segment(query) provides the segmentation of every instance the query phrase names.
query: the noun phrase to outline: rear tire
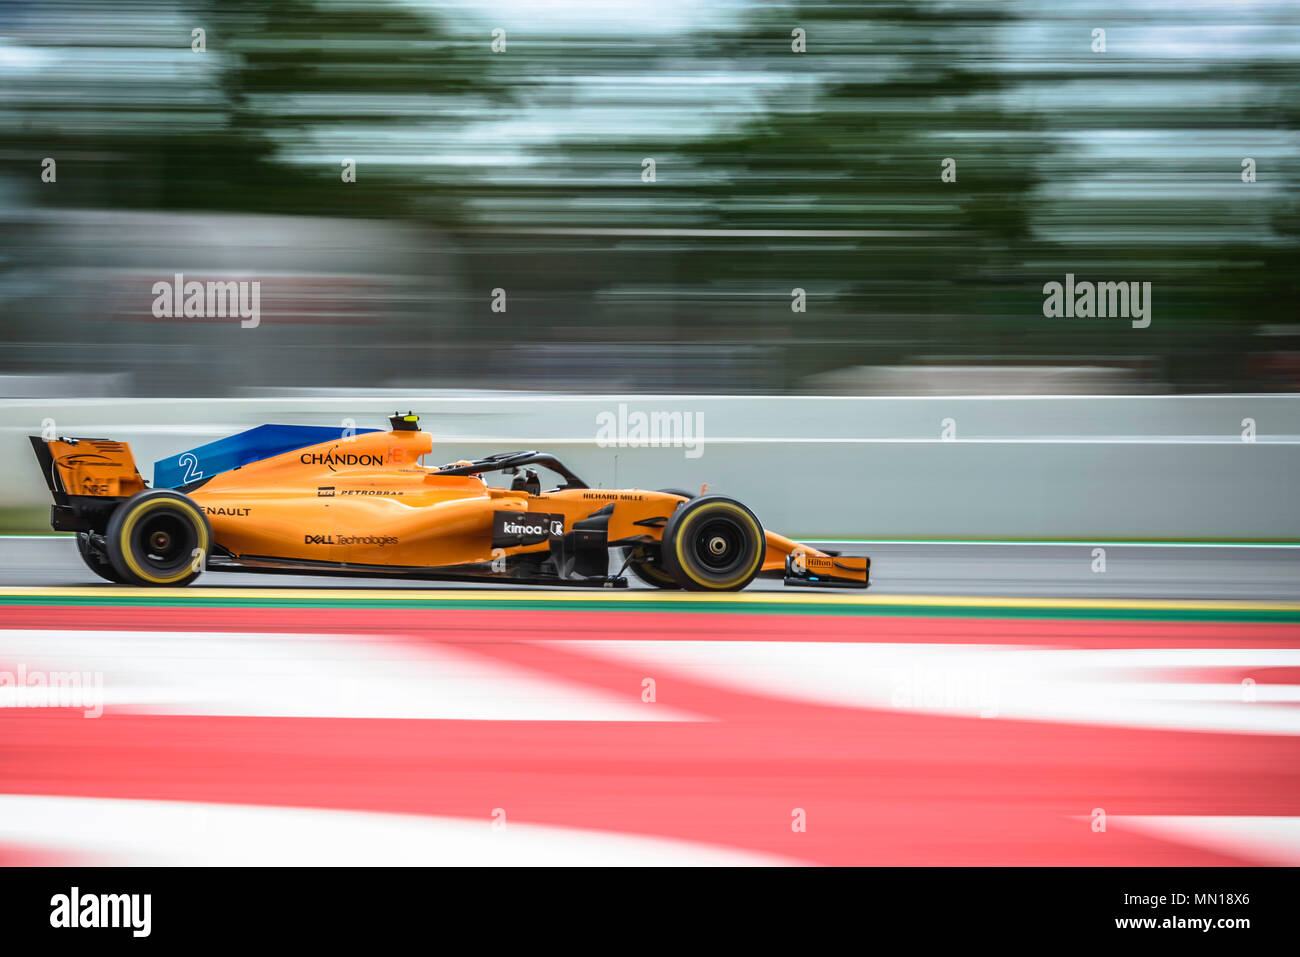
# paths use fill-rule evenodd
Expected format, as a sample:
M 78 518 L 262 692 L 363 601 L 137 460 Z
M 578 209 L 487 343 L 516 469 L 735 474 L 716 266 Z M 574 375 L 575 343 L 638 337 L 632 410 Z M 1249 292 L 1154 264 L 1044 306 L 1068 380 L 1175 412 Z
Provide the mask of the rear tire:
M 125 580 L 114 567 L 106 554 L 91 546 L 90 541 L 90 532 L 78 532 L 75 537 L 78 552 L 84 563 L 94 574 L 103 579 L 116 584 L 124 584 Z
M 756 516 L 740 502 L 723 496 L 704 496 L 687 503 L 676 510 L 665 525 L 662 541 L 662 567 L 682 588 L 695 591 L 733 591 L 745 588 L 759 572 L 766 556 L 766 535 Z
M 118 507 L 111 517 L 105 538 L 110 562 L 125 583 L 150 586 L 186 586 L 197 577 L 211 551 L 212 537 L 208 521 L 200 507 L 186 496 L 169 490 L 156 489 L 140 492 Z

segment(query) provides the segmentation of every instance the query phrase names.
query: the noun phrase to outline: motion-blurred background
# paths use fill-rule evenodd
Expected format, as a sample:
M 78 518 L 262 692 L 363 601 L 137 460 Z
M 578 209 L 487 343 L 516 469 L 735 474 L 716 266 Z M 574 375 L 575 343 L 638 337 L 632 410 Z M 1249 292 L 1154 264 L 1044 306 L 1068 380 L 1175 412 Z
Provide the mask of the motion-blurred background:
M 0 697 L 0 864 L 808 863 L 870 865 L 1300 865 L 1300 317 L 1300 0 L 852 0 L 781 4 L 764 0 L 159 0 L 0 0 L 0 669 L 25 676 Z M 770 530 L 873 558 L 867 595 L 792 589 L 714 599 L 606 590 L 581 596 L 374 580 L 213 574 L 187 590 L 116 588 L 86 568 L 72 539 L 50 535 L 50 498 L 28 436 L 101 436 L 127 442 L 147 479 L 155 461 L 264 423 L 380 428 L 395 408 L 416 410 L 436 443 L 426 466 L 525 447 L 552 451 L 593 486 L 698 489 L 739 497 Z M 1151 284 L 1150 320 L 1045 317 L 1043 285 L 1065 280 Z M 260 319 L 155 317 L 155 284 L 260 282 Z M 627 413 L 690 424 L 690 441 L 603 440 L 601 421 Z M 28 692 L 83 673 L 100 695 L 101 721 Z M 1071 929 L 1111 917 L 1094 904 L 1062 912 Z
M 1188 0 L 809 3 L 565 0 L 172 2 L 46 0 L 0 4 L 0 395 L 244 396 L 279 389 L 538 388 L 569 391 L 884 394 L 1255 392 L 1300 390 L 1297 175 L 1300 171 L 1300 5 L 1269 0 Z M 231 320 L 154 318 L 152 285 L 179 272 L 188 279 L 261 281 L 261 324 L 253 330 Z M 1044 319 L 1043 283 L 1077 278 L 1152 283 L 1152 325 L 1136 330 L 1124 319 Z M 943 159 L 955 159 L 956 182 L 940 181 Z M 793 289 L 806 290 L 806 312 L 792 312 Z M 1256 182 L 1243 182 L 1243 159 L 1255 161 Z M 356 182 L 343 182 L 343 161 L 355 161 Z

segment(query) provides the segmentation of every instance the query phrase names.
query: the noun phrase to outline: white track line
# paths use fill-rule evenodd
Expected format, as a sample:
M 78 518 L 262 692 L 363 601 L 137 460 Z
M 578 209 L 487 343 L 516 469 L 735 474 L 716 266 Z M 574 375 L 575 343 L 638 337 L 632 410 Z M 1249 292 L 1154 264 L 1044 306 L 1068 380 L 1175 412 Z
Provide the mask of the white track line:
M 1108 828 L 1127 829 L 1175 843 L 1194 846 L 1267 865 L 1300 866 L 1300 816 L 1203 816 L 1179 815 L 1107 815 L 1106 822 Z
M 750 693 L 817 704 L 970 717 L 1030 720 L 1192 731 L 1300 735 L 1300 685 L 1268 683 L 1267 668 L 1300 667 L 1300 649 L 1056 649 L 998 645 L 741 641 L 576 641 L 560 643 L 582 653 L 637 663 L 658 681 L 659 701 L 671 705 L 671 676 L 678 673 L 695 681 Z M 1255 685 L 1165 679 L 1161 673 L 1199 667 L 1259 670 Z
M 784 858 L 699 843 L 610 832 L 513 822 L 505 808 L 505 827 L 493 828 L 492 808 L 484 807 L 482 820 L 443 817 L 302 808 L 70 797 L 0 795 L 0 841 L 58 853 L 61 861 L 73 855 L 76 863 L 147 866 L 733 866 L 797 863 Z
M 436 642 L 414 647 L 373 635 L 312 635 L 308 634 L 0 629 L 0 671 L 15 675 L 20 664 L 26 672 L 102 674 L 104 705 L 145 713 L 312 717 L 594 721 L 675 721 L 694 717 L 666 706 L 646 707 L 639 685 L 631 685 L 622 696 L 496 662 Z M 9 689 L 9 704 L 20 704 Z

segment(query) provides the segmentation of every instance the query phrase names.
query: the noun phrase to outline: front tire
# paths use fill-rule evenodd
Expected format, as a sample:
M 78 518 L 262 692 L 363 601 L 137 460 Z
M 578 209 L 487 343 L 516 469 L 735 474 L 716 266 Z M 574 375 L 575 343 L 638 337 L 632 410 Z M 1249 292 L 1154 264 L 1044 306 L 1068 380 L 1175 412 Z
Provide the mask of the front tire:
M 140 492 L 118 507 L 111 517 L 105 538 L 109 557 L 113 567 L 125 583 L 150 586 L 184 586 L 196 578 L 211 551 L 212 537 L 208 521 L 200 507 L 186 496 L 169 490 L 157 489 Z
M 704 496 L 680 506 L 667 521 L 662 538 L 662 567 L 682 588 L 695 591 L 733 591 L 745 588 L 760 571 L 766 555 L 765 533 L 756 516 L 740 502 L 723 496 Z

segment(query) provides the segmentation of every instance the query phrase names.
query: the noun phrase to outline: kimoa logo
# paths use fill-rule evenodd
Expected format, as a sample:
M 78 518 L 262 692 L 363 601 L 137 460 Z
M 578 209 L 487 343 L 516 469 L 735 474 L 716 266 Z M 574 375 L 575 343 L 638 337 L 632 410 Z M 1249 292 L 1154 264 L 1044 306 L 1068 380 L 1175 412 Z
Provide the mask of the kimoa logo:
M 493 545 L 535 544 L 542 541 L 549 536 L 563 536 L 565 520 L 563 514 L 541 513 L 528 514 L 517 512 L 498 512 L 494 514 Z
M 503 531 L 507 533 L 514 534 L 543 535 L 548 533 L 548 526 L 542 523 L 536 524 L 529 524 L 517 522 L 506 521 L 503 526 Z
M 1151 324 L 1152 294 L 1152 282 L 1129 281 L 1092 283 L 1088 281 L 1076 282 L 1073 273 L 1066 273 L 1064 284 L 1051 280 L 1043 286 L 1044 301 L 1043 316 L 1050 318 L 1132 318 L 1132 328 L 1146 328 Z
M 57 894 L 50 898 L 51 907 L 50 926 L 56 928 L 131 928 L 134 938 L 148 937 L 151 932 L 151 894 L 82 894 L 77 886 L 73 886 L 68 894 Z

